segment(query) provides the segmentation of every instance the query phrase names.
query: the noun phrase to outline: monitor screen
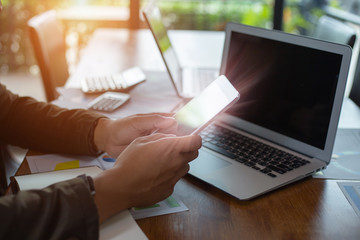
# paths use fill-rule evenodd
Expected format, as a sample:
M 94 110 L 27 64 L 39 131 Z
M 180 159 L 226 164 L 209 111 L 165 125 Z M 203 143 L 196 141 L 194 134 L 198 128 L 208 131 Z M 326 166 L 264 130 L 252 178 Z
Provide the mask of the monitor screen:
M 160 51 L 166 66 L 174 82 L 180 87 L 181 81 L 181 66 L 179 62 L 174 49 L 171 43 L 165 26 L 163 21 L 160 9 L 154 4 L 149 4 L 146 9 L 143 13 L 145 17 L 155 39 L 158 47 Z
M 342 59 L 341 55 L 312 48 L 236 32 L 232 32 L 230 42 L 229 50 L 226 61 L 227 62 L 224 73 L 241 94 L 241 100 L 229 109 L 227 113 L 248 122 L 319 148 L 324 148 L 332 111 Z

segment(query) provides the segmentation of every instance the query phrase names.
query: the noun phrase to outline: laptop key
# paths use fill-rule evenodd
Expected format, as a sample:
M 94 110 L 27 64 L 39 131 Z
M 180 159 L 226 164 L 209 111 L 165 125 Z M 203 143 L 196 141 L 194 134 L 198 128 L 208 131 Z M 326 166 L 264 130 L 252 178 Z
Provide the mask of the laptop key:
M 272 165 L 270 165 L 266 167 L 280 174 L 284 174 L 286 171 L 282 169 Z
M 271 173 L 272 170 L 267 168 L 265 168 L 261 170 L 259 171 L 265 174 Z
M 275 174 L 269 173 L 267 175 L 274 178 L 277 177 Z
M 293 168 L 289 166 L 283 164 L 279 164 L 276 166 L 286 171 L 290 171 L 294 169 Z
M 251 167 L 256 170 L 260 170 L 260 168 L 256 166 Z
M 243 163 L 247 161 L 245 159 L 241 157 L 237 157 L 235 160 L 238 162 Z
M 254 162 L 248 161 L 243 163 L 246 164 L 244 165 L 251 167 L 255 166 L 256 164 Z

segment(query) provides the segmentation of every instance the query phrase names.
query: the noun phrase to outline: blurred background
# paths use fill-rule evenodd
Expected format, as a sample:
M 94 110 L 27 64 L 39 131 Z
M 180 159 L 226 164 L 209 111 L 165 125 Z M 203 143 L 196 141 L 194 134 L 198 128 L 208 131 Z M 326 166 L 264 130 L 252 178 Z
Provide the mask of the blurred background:
M 101 27 L 140 28 L 146 27 L 140 16 L 139 11 L 147 1 L 139 0 L 51 0 L 44 1 L 27 0 L 2 0 L 4 9 L 0 17 L 0 80 L 17 84 L 16 79 L 22 78 L 39 79 L 40 75 L 28 35 L 27 22 L 31 17 L 50 9 L 56 9 L 65 31 L 67 48 L 67 58 L 71 71 L 79 59 L 82 49 L 95 29 Z M 296 34 L 310 35 L 318 19 L 330 9 L 360 15 L 360 0 L 196 0 L 159 0 L 158 3 L 166 20 L 166 24 L 169 29 L 185 29 L 222 31 L 228 21 L 236 22 L 266 28 L 273 28 Z
M 32 17 L 51 9 L 55 9 L 64 31 L 66 43 L 66 60 L 68 64 L 70 74 L 76 66 L 83 50 L 95 29 L 100 27 L 127 28 L 137 29 L 146 27 L 139 14 L 140 10 L 149 1 L 141 0 L 48 0 L 44 1 L 34 0 L 2 0 L 3 11 L 0 15 L 0 82 L 4 84 L 12 91 L 20 95 L 30 96 L 41 101 L 46 101 L 45 94 L 39 68 L 36 61 L 33 48 L 30 41 L 27 21 Z M 357 27 L 360 27 L 360 0 L 180 0 L 158 0 L 157 2 L 165 18 L 167 28 L 174 29 L 207 30 L 222 31 L 228 21 L 236 22 L 271 29 L 276 29 L 295 34 L 314 36 L 314 29 L 322 16 L 327 15 Z M 26 150 L 13 147 L 10 151 L 19 164 L 25 155 Z M 18 166 L 14 165 L 14 172 Z

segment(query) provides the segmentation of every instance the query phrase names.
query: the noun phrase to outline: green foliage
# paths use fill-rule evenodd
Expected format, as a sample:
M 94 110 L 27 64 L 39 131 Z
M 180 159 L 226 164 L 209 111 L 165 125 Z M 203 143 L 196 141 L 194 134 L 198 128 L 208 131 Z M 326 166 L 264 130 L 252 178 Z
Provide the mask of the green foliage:
M 159 1 L 158 4 L 167 22 L 168 27 L 174 29 L 184 29 L 207 30 L 223 30 L 227 22 L 232 21 L 260 27 L 269 27 L 272 20 L 272 4 L 270 4 L 270 0 L 244 1 L 228 1 L 224 0 L 222 1 Z
M 272 28 L 273 10 L 274 0 L 210 0 L 184 1 L 158 0 L 158 4 L 165 18 L 167 27 L 173 29 L 216 30 L 220 31 L 224 29 L 228 21 L 236 22 L 259 27 Z M 44 1 L 34 0 L 2 0 L 4 8 L 3 12 L 0 16 L 0 73 L 22 69 L 27 69 L 36 63 L 33 55 L 32 48 L 28 39 L 26 22 L 29 18 L 49 9 L 63 9 L 73 6 L 78 3 L 85 5 L 123 6 L 128 8 L 130 0 L 85 0 L 81 1 L 65 0 L 48 0 Z M 299 10 L 299 2 L 303 0 L 285 0 L 284 21 L 283 27 L 286 32 L 297 33 L 302 33 L 308 31 L 312 28 L 312 24 L 305 20 Z M 84 24 L 75 23 L 73 22 L 67 26 L 68 31 L 86 33 L 81 37 L 86 44 L 92 30 L 99 26 L 95 24 L 91 25 L 87 23 L 85 32 L 80 29 L 84 29 Z M 323 14 L 321 10 L 312 8 L 308 11 L 314 16 L 320 16 Z M 329 4 L 333 7 L 340 7 L 339 0 L 329 0 Z M 148 1 L 140 1 L 145 3 Z
M 330 7 L 339 8 L 340 8 L 340 4 L 339 0 L 330 0 L 328 4 Z M 347 1 L 349 0 L 344 0 Z
M 242 23 L 247 25 L 251 25 L 261 27 L 269 27 L 269 23 L 271 22 L 272 14 L 272 7 L 268 4 L 256 4 L 253 8 L 249 8 L 247 12 L 245 12 L 243 18 Z
M 286 32 L 288 32 L 296 34 L 300 34 L 300 33 L 299 29 L 303 29 L 308 30 L 311 26 L 303 17 L 299 11 L 300 10 L 296 7 L 286 7 L 284 11 L 284 19 L 283 30 Z

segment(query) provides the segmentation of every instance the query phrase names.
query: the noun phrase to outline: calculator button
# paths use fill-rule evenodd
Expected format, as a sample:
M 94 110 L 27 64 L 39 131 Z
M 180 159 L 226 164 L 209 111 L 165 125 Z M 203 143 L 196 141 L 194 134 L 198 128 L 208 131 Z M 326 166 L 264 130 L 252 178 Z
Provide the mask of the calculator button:
M 109 92 L 107 92 L 98 97 L 89 104 L 89 108 L 94 110 L 103 111 L 112 111 L 119 107 L 120 106 L 129 99 L 129 95 L 128 94 Z

